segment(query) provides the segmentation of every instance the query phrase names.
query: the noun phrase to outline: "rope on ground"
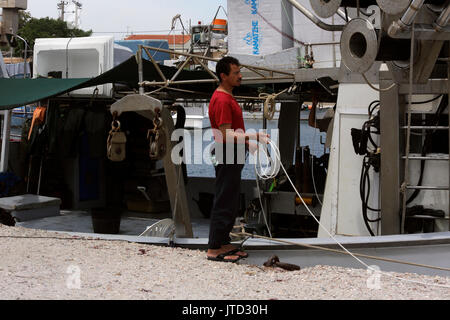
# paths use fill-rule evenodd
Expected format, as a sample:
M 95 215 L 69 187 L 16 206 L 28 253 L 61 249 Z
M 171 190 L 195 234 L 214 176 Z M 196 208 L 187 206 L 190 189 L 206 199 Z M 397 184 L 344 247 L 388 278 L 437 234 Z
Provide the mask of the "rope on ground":
M 326 251 L 343 254 L 348 254 L 346 251 L 329 248 L 313 245 L 301 243 L 297 243 L 285 240 L 274 238 L 256 235 L 244 232 L 240 232 L 232 235 L 237 236 L 245 236 L 263 239 L 287 244 L 297 246 L 305 247 L 310 249 L 314 249 Z M 378 260 L 395 263 L 409 265 L 418 267 L 429 268 L 444 271 L 449 271 L 450 273 L 450 268 L 428 265 L 411 262 L 394 259 L 380 257 L 357 253 L 353 253 L 353 255 L 374 260 Z

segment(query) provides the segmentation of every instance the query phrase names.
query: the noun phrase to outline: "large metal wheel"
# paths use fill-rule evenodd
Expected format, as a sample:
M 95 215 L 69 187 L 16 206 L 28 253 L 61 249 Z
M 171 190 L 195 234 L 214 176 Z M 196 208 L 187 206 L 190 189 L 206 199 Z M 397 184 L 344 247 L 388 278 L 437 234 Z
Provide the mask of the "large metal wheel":
M 347 24 L 342 33 L 340 45 L 342 59 L 344 63 L 352 72 L 363 73 L 369 70 L 375 61 L 378 51 L 378 43 L 376 30 L 370 22 L 361 18 L 353 19 Z
M 340 7 L 342 0 L 310 0 L 310 3 L 312 8 L 317 15 L 322 18 L 328 18 L 334 15 Z

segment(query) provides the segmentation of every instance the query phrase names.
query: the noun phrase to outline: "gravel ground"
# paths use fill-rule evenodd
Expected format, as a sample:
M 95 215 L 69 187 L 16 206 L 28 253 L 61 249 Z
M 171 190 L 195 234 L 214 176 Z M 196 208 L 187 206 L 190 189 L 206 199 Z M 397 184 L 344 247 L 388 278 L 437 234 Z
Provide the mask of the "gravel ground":
M 0 225 L 0 250 L 2 254 L 0 262 L 0 299 L 58 299 L 69 300 L 86 299 L 90 300 L 105 299 L 214 300 L 260 300 L 277 299 L 281 300 L 338 299 L 379 299 L 383 300 L 406 299 L 450 300 L 450 278 L 443 277 L 393 273 L 378 275 L 362 269 L 354 269 L 330 266 L 317 266 L 296 271 L 287 271 L 277 268 L 207 261 L 205 251 L 147 245 L 118 241 L 107 241 L 91 239 L 75 239 L 68 235 L 45 231 Z M 410 280 L 428 283 L 433 285 L 424 285 L 402 280 L 398 280 L 395 276 Z M 67 238 L 64 240 L 50 237 Z

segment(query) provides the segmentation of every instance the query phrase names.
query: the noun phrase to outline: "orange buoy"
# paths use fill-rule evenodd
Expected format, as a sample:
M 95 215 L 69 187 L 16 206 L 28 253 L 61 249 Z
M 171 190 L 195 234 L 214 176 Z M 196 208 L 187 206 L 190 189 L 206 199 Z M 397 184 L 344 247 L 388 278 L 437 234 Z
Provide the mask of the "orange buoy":
M 227 20 L 221 19 L 215 19 L 212 24 L 212 30 L 213 32 L 226 33 L 227 31 Z

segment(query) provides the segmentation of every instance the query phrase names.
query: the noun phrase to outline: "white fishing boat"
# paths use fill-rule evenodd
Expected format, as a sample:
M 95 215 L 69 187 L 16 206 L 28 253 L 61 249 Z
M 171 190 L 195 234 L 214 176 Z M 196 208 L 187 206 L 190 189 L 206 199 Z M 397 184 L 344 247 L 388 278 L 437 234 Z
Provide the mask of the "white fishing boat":
M 235 241 L 242 241 L 251 254 L 248 261 L 259 262 L 268 251 L 284 255 L 287 260 L 361 267 L 371 264 L 381 265 L 383 270 L 450 275 L 449 171 L 448 142 L 448 59 L 441 49 L 450 41 L 450 31 L 447 25 L 450 9 L 447 3 L 440 7 L 420 1 L 361 1 L 361 7 L 354 1 L 299 1 L 292 0 L 260 2 L 229 0 L 230 22 L 228 44 L 230 54 L 249 56 L 248 63 L 242 63 L 242 90 L 235 95 L 240 103 L 256 102 L 273 108 L 268 113 L 275 111 L 275 104 L 279 103 L 278 122 L 279 161 L 287 170 L 265 181 L 243 180 L 242 228 L 245 232 L 237 231 Z M 175 70 L 138 56 L 137 61 L 133 58 L 93 79 L 71 83 L 61 81 L 61 92 L 34 94 L 36 100 L 50 97 L 53 105 L 74 107 L 77 101 L 106 110 L 107 119 L 120 120 L 123 130 L 130 132 L 126 143 L 145 141 L 127 153 L 127 162 L 137 170 L 121 176 L 121 182 L 112 181 L 117 172 L 107 170 L 112 162 L 102 158 L 90 166 L 83 166 L 85 159 L 83 152 L 65 163 L 67 180 L 72 194 L 70 210 L 87 210 L 80 214 L 65 212 L 38 219 L 16 221 L 18 225 L 68 232 L 78 235 L 92 235 L 89 219 L 92 207 L 110 207 L 115 199 L 104 189 L 116 185 L 129 191 L 128 206 L 122 219 L 133 231 L 115 235 L 95 234 L 99 237 L 139 242 L 203 248 L 207 245 L 208 217 L 214 181 L 211 177 L 187 177 L 183 171 L 183 165 L 172 162 L 170 156 L 175 144 L 169 139 L 177 121 L 169 111 L 177 101 L 206 103 L 217 81 L 215 75 L 204 67 L 203 79 L 196 78 L 181 66 Z M 311 101 L 317 94 L 321 102 L 336 106 L 333 118 L 331 143 L 323 159 L 313 158 L 308 147 L 300 145 L 300 114 L 303 104 Z M 73 90 L 87 90 L 112 82 L 138 84 L 139 93 L 130 90 L 104 91 L 109 94 L 101 100 L 83 97 L 69 99 L 58 94 Z M 204 128 L 206 114 L 189 114 L 187 106 L 185 128 Z M 142 161 L 140 156 L 148 153 L 145 136 L 159 130 L 161 139 L 150 140 L 150 160 Z M 217 59 L 189 53 L 176 53 L 187 57 L 185 61 L 213 61 Z M 295 57 L 281 66 L 274 49 L 284 56 Z M 143 46 L 140 50 L 157 50 L 174 54 L 174 51 Z M 41 79 L 25 83 L 31 91 Z M 76 231 L 77 219 L 84 219 L 84 227 Z M 248 21 L 257 21 L 258 27 L 248 30 Z M 265 116 L 260 119 L 265 130 L 269 119 Z M 42 70 L 36 55 L 34 70 Z M 134 70 L 134 78 L 124 75 L 126 70 Z M 286 51 L 286 46 L 299 45 L 299 49 Z M 427 50 L 409 50 L 411 44 Z M 88 187 L 85 176 L 96 182 Z M 326 252 L 326 248 L 338 249 L 342 252 Z M 2 108 L 11 108 L 11 104 L 2 103 Z M 55 70 L 47 58 L 48 69 Z M 355 257 L 360 257 L 364 264 L 357 263 Z M 339 9 L 341 4 L 349 10 Z M 88 45 L 84 49 L 93 52 Z

